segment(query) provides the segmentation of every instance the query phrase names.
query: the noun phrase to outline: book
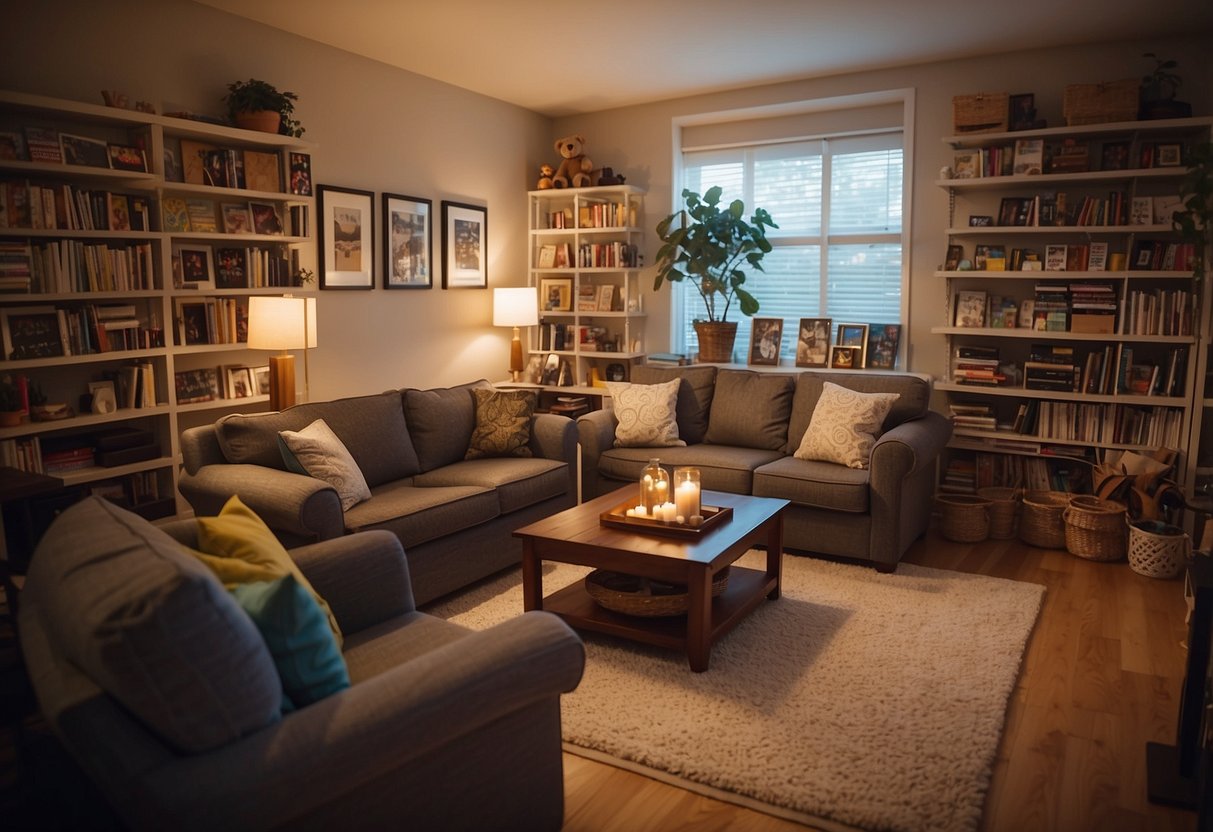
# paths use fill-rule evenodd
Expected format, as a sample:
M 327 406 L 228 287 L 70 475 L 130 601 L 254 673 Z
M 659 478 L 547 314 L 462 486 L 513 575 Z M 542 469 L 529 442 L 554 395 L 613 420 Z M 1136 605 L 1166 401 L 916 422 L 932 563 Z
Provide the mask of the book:
M 970 150 L 957 153 L 954 158 L 953 179 L 963 179 L 980 178 L 982 175 L 981 154 L 979 150 Z
M 1063 244 L 1050 244 L 1045 246 L 1045 252 L 1044 269 L 1047 271 L 1056 271 L 1065 270 L 1067 265 L 1067 245 Z
M 205 171 L 207 153 L 217 150 L 216 146 L 187 139 L 181 139 L 181 165 L 184 182 L 188 184 L 202 185 L 209 184 Z
M 189 228 L 192 232 L 207 233 L 213 233 L 219 231 L 215 211 L 215 204 L 209 200 L 187 199 L 186 204 L 188 216 Z
M 249 207 L 251 212 L 254 232 L 263 235 L 282 235 L 284 231 L 281 217 L 278 210 L 278 206 L 272 203 L 256 202 L 250 202 Z
M 24 130 L 25 140 L 29 161 L 34 162 L 46 162 L 58 164 L 63 164 L 63 156 L 58 132 L 52 129 L 35 127 L 26 127 Z
M 1044 142 L 1040 139 L 1020 139 L 1015 141 L 1013 171 L 1015 175 L 1040 175 L 1043 171 Z
M 230 289 L 249 288 L 247 250 L 239 248 L 220 248 L 215 251 L 216 277 L 215 281 L 217 289 Z
M 164 232 L 185 232 L 191 230 L 188 207 L 184 199 L 175 197 L 165 197 L 162 201 L 162 208 L 163 216 L 162 221 Z
M 222 203 L 221 208 L 224 233 L 233 234 L 243 234 L 252 233 L 253 227 L 248 205 L 244 203 Z
M 295 152 L 289 152 L 289 159 L 290 174 L 289 178 L 290 192 L 295 195 L 310 196 L 312 192 L 310 160 L 310 154 Z
M 147 172 L 147 161 L 143 150 L 139 147 L 115 144 L 107 145 L 110 167 L 116 170 Z

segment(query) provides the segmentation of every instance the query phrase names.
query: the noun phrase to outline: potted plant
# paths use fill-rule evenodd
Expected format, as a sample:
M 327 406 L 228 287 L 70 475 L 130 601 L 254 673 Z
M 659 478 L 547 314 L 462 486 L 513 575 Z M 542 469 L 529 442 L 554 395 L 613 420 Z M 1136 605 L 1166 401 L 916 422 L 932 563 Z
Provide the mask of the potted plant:
M 735 300 L 742 315 L 752 316 L 759 310 L 759 301 L 744 288 L 747 276 L 744 266 L 763 271 L 761 260 L 772 249 L 765 230 L 778 227 L 765 209 L 756 208 L 747 222 L 743 201 L 735 200 L 723 209 L 719 205 L 723 188 L 714 186 L 701 195 L 687 188 L 681 193 L 686 205 L 664 219 L 657 225 L 657 234 L 663 245 L 659 251 L 654 290 L 659 290 L 664 281 L 680 282 L 689 278 L 703 300 L 707 317 L 694 321 L 700 347 L 700 361 L 727 362 L 731 360 L 737 324 L 727 318 Z
M 0 427 L 14 427 L 20 424 L 24 415 L 19 389 L 8 376 L 0 377 Z
M 297 137 L 303 136 L 304 130 L 299 121 L 293 118 L 294 103 L 299 97 L 293 92 L 280 92 L 272 84 L 256 79 L 250 79 L 246 82 L 240 81 L 227 85 L 229 91 L 225 98 L 232 121 L 239 127 Z
M 1153 71 L 1143 77 L 1140 90 L 1139 118 L 1144 120 L 1153 119 L 1182 118 L 1191 116 L 1191 105 L 1186 102 L 1176 101 L 1175 97 L 1183 80 L 1173 71 L 1178 64 L 1177 60 L 1161 60 L 1153 53 L 1144 53 L 1143 57 L 1153 59 L 1156 65 Z
M 1204 142 L 1193 147 L 1189 154 L 1187 171 L 1179 186 L 1179 192 L 1182 208 L 1172 213 L 1172 224 L 1174 229 L 1186 243 L 1192 243 L 1194 250 L 1193 277 L 1199 280 L 1204 276 L 1210 248 L 1213 244 L 1213 142 Z

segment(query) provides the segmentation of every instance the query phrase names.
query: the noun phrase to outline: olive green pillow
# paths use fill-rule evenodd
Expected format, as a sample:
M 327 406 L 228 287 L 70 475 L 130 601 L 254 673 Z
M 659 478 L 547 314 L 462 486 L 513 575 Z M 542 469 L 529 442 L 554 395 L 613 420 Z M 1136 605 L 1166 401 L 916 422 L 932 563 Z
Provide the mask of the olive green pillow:
M 474 397 L 475 423 L 464 459 L 474 459 L 492 457 L 531 457 L 532 453 L 529 447 L 531 422 L 537 403 L 536 395 L 530 391 L 504 391 L 476 388 L 471 391 Z

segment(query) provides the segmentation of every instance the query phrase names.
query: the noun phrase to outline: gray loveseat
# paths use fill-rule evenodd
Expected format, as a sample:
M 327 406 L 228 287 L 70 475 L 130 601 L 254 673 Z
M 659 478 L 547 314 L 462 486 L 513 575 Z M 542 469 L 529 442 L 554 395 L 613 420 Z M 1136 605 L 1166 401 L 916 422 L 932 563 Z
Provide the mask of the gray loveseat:
M 868 561 L 881 571 L 892 571 L 910 544 L 925 531 L 930 520 L 938 456 L 951 436 L 951 422 L 929 408 L 930 383 L 912 374 L 815 372 L 769 373 L 697 365 L 683 368 L 634 367 L 631 382 L 651 385 L 681 378 L 676 411 L 679 435 L 687 447 L 614 447 L 616 420 L 610 408 L 580 416 L 578 430 L 582 453 L 583 498 L 587 499 L 638 481 L 643 467 L 655 456 L 668 469 L 682 465 L 699 467 L 704 489 L 787 499 L 792 502 L 784 514 L 784 543 L 790 549 Z M 826 381 L 861 392 L 895 392 L 901 394 L 884 422 L 867 469 L 853 469 L 839 464 L 794 458 Z
M 576 427 L 567 417 L 538 413 L 531 419 L 530 456 L 464 460 L 476 421 L 472 388 L 492 386 L 484 380 L 456 387 L 430 390 L 409 389 L 296 406 L 280 412 L 225 416 L 213 424 L 185 430 L 182 436 L 183 471 L 178 487 L 198 515 L 217 515 L 233 493 L 262 518 L 287 547 L 324 540 L 363 530 L 386 530 L 395 534 L 406 550 L 416 603 L 423 604 L 521 561 L 521 548 L 511 531 L 576 504 Z M 336 490 L 324 481 L 287 470 L 279 445 L 278 431 L 299 431 L 317 419 L 323 419 L 350 452 L 370 487 L 372 497 L 343 512 Z
M 563 786 L 559 696 L 577 686 L 585 664 L 582 642 L 561 620 L 542 611 L 524 614 L 477 633 L 416 611 L 402 546 L 386 531 L 359 533 L 295 549 L 289 553 L 340 623 L 351 686 L 281 716 L 282 684 L 259 630 L 211 571 L 178 544 L 198 546 L 196 521 L 175 521 L 164 530 L 95 496 L 70 508 L 50 527 L 33 557 L 20 604 L 20 637 L 29 674 L 48 723 L 129 828 L 150 830 L 387 829 L 559 829 L 563 819 Z

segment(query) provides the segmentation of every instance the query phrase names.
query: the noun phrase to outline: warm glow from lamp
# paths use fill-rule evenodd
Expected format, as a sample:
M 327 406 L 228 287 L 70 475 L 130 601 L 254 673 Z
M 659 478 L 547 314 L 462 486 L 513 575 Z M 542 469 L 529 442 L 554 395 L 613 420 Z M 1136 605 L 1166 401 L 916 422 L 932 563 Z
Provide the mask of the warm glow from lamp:
M 520 288 L 495 288 L 493 296 L 493 326 L 513 326 L 513 335 L 511 346 L 510 368 L 512 380 L 516 382 L 520 380 L 523 364 L 523 355 L 519 327 L 538 325 L 538 297 L 535 287 L 522 287 Z
M 254 296 L 249 299 L 248 344 L 249 349 L 278 350 L 280 354 L 270 358 L 270 407 L 277 411 L 295 404 L 295 386 L 294 358 L 287 350 L 303 349 L 305 361 L 305 397 L 307 392 L 307 349 L 317 347 L 316 298 L 287 296 Z

